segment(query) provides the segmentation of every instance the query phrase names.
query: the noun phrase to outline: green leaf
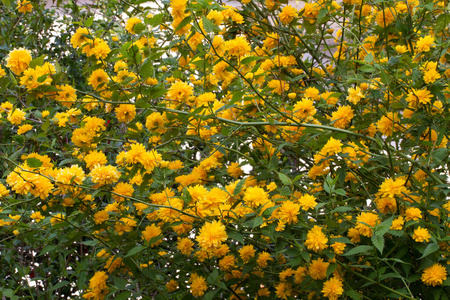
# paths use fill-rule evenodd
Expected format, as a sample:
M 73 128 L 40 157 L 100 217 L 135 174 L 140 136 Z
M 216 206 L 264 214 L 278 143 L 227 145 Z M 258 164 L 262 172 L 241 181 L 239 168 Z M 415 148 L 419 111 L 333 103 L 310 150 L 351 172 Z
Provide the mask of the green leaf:
M 124 258 L 132 256 L 142 251 L 148 247 L 141 245 L 133 247 L 124 257 L 126 257 Z
M 257 56 L 248 56 L 250 57 L 246 57 L 240 61 L 241 66 L 242 65 L 246 65 L 254 61 L 261 59 L 261 57 Z
M 374 59 L 374 58 L 373 54 L 370 53 L 366 55 L 364 59 L 364 61 L 368 64 L 372 63 Z
M 382 254 L 384 246 L 384 239 L 383 235 L 379 235 L 375 234 L 376 235 L 373 235 L 371 239 L 373 244 L 380 252 Z
M 160 14 L 158 14 L 149 19 L 146 23 L 152 26 L 153 27 L 155 27 L 161 24 L 163 21 L 164 14 L 162 13 Z
M 191 18 L 192 17 L 188 16 L 182 20 L 174 31 L 174 33 L 175 33 L 185 26 L 191 22 Z
M 148 58 L 147 58 L 141 66 L 139 73 L 143 80 L 153 76 L 154 70 L 153 65 L 153 61 Z
M 90 17 L 84 22 L 84 26 L 87 28 L 91 26 L 93 24 L 94 18 L 92 15 L 91 17 Z
M 258 227 L 264 223 L 264 218 L 260 216 L 259 216 L 255 218 L 253 224 L 253 228 L 254 228 Z
M 44 163 L 40 160 L 36 158 L 31 157 L 26 160 L 27 165 L 32 168 L 40 168 L 43 164 Z
M 54 292 L 53 291 L 58 289 L 71 283 L 68 281 L 61 281 L 54 285 L 50 288 L 50 292 Z
M 360 246 L 355 247 L 348 251 L 347 253 L 343 254 L 343 256 L 350 256 L 358 254 L 372 251 L 374 249 L 373 246 L 364 245 L 360 245 Z
M 44 63 L 45 55 L 41 55 L 43 56 L 40 56 L 36 58 L 35 58 L 30 62 L 29 67 L 31 68 L 35 68 L 37 66 L 42 66 Z
M 144 24 L 140 23 L 135 24 L 133 27 L 133 31 L 136 33 L 134 34 L 139 34 L 146 28 Z
M 205 16 L 202 16 L 203 26 L 206 32 L 219 32 L 220 30 L 221 29 Z
M 289 185 L 289 186 L 293 184 L 291 180 L 288 176 L 283 173 L 279 172 L 277 172 L 279 178 L 281 182 L 285 185 Z
M 233 196 L 235 196 L 239 194 L 242 190 L 245 185 L 246 179 L 243 179 L 239 181 L 236 186 L 233 192 Z
M 131 292 L 129 291 L 125 291 L 115 296 L 114 297 L 115 300 L 126 300 L 131 298 Z
M 321 24 L 324 19 L 327 15 L 328 13 L 328 9 L 324 8 L 322 8 L 319 12 L 317 16 L 317 23 L 320 24 Z
M 210 291 L 203 296 L 203 299 L 207 300 L 211 300 L 216 299 L 216 296 L 215 296 L 218 291 L 219 290 L 212 290 L 214 291 Z
M 367 73 L 372 73 L 376 71 L 376 68 L 370 65 L 365 65 L 357 69 L 359 70 L 359 71 Z
M 431 254 L 439 250 L 440 248 L 438 244 L 436 243 L 431 243 L 429 244 L 428 244 L 424 251 L 422 255 L 419 259 L 422 259 Z
M 238 232 L 232 232 L 228 233 L 229 238 L 230 238 L 243 244 L 244 244 L 244 236 Z
M 119 289 L 124 289 L 126 286 L 127 282 L 123 278 L 117 277 L 115 275 L 114 280 L 114 286 L 118 288 Z

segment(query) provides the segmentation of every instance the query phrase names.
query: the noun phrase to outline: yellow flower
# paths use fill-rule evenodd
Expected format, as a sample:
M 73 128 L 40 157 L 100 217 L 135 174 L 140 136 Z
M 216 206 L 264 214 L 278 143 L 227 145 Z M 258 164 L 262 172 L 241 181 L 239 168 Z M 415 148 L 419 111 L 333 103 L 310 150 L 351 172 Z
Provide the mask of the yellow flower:
M 220 221 L 214 221 L 210 223 L 205 223 L 201 229 L 199 234 L 196 239 L 198 242 L 200 247 L 204 250 L 209 251 L 214 249 L 220 246 L 222 242 L 224 242 L 228 238 L 225 227 Z
M 408 48 L 406 46 L 402 45 L 398 45 L 395 47 L 395 51 L 400 54 L 402 54 L 408 51 Z
M 313 208 L 317 205 L 316 199 L 314 196 L 310 195 L 304 195 L 298 200 L 301 207 L 301 209 L 306 211 Z
M 278 15 L 282 24 L 287 24 L 291 23 L 294 19 L 298 17 L 298 15 L 297 10 L 293 7 L 289 5 L 288 5 L 284 7 L 279 15 Z
M 109 165 L 107 166 L 97 166 L 92 169 L 89 175 L 92 179 L 92 183 L 96 183 L 100 186 L 117 182 L 120 176 L 120 173 L 115 166 Z
M 116 118 L 121 122 L 127 123 L 134 119 L 134 118 L 136 115 L 136 109 L 135 105 L 131 104 L 122 104 L 115 108 Z
M 292 296 L 292 287 L 290 283 L 282 282 L 281 282 L 276 285 L 276 290 L 275 292 L 278 298 L 283 299 L 288 299 L 288 297 Z
M 210 21 L 211 19 L 215 25 L 221 25 L 224 19 L 224 17 L 221 12 L 215 10 L 212 10 L 208 13 L 207 17 Z
M 122 235 L 126 232 L 130 232 L 134 229 L 133 228 L 137 226 L 137 221 L 135 220 L 131 217 L 122 217 L 124 218 L 120 218 L 115 224 L 115 231 L 118 235 Z
M 426 228 L 422 228 L 419 226 L 416 230 L 415 228 L 412 238 L 417 242 L 421 242 L 425 241 L 428 242 L 431 237 L 431 236 Z
M 257 263 L 260 268 L 263 268 L 267 266 L 269 261 L 270 261 L 274 260 L 272 259 L 270 253 L 264 251 L 259 254 L 257 259 Z
M 18 131 L 17 129 L 17 134 L 20 135 L 25 133 L 33 129 L 32 125 L 28 124 L 23 125 L 19 126 Z
M 251 48 L 250 44 L 248 42 L 245 37 L 241 36 L 238 37 L 232 40 L 226 41 L 224 45 L 225 49 L 231 57 L 232 56 L 240 57 L 244 56 L 250 52 Z
M 325 282 L 324 281 L 322 292 L 325 295 L 323 296 L 329 298 L 330 300 L 334 300 L 338 299 L 339 296 L 343 294 L 344 290 L 343 289 L 343 284 L 341 280 L 335 277 L 331 278 Z
M 256 250 L 254 249 L 253 245 L 244 245 L 239 251 L 240 256 L 244 262 L 248 262 L 249 260 L 255 256 L 255 254 Z
M 9 195 L 9 191 L 1 182 L 0 185 L 0 198 L 2 198 L 8 195 Z
M 162 232 L 160 227 L 155 225 L 156 224 L 153 224 L 146 227 L 144 231 L 142 231 L 142 236 L 145 241 L 148 242 L 153 238 L 155 237 L 159 237 L 160 236 Z M 151 246 L 152 247 L 162 242 L 162 239 L 160 239 L 155 242 L 152 243 Z
M 182 102 L 186 102 L 190 96 L 192 96 L 193 92 L 193 88 L 186 83 L 180 81 L 175 83 L 170 87 L 168 92 L 167 95 L 170 100 L 173 100 L 181 103 Z
M 167 284 L 166 282 L 166 287 L 169 292 L 172 292 L 178 289 L 179 287 L 178 282 L 173 279 L 171 279 Z
M 9 113 L 7 118 L 10 123 L 14 125 L 20 125 L 23 120 L 25 120 L 25 117 L 26 113 L 20 109 L 15 109 L 15 110 Z
M 99 151 L 90 151 L 84 158 L 85 163 L 86 161 L 86 167 L 89 169 L 91 169 L 98 165 L 106 165 L 107 161 L 106 155 L 103 152 Z
M 353 110 L 348 104 L 347 106 L 343 106 L 339 107 L 337 111 L 333 112 L 330 119 L 333 123 L 333 127 L 345 129 L 350 123 L 354 116 Z
M 48 117 L 47 116 L 51 113 L 47 110 L 44 110 L 43 112 L 42 110 L 42 118 Z
M 72 189 L 69 184 L 77 185 L 81 185 L 85 178 L 85 174 L 83 170 L 80 166 L 76 165 L 72 165 L 71 167 L 68 167 L 58 170 L 56 174 L 56 178 L 57 184 L 59 187 L 63 192 Z
M 31 214 L 30 217 L 31 218 L 36 222 L 40 222 L 42 220 L 46 218 L 43 216 L 42 215 L 40 212 L 35 212 Z
M 89 33 L 88 29 L 84 28 L 85 27 L 81 27 L 76 30 L 75 34 L 72 35 L 71 39 L 71 43 L 74 49 L 80 47 L 86 43 L 93 43 L 91 42 L 93 41 L 86 36 L 90 34 Z
M 83 296 L 83 298 L 88 299 L 100 300 L 106 298 L 104 297 L 108 294 L 109 290 L 106 284 L 107 278 L 108 280 L 108 275 L 103 271 L 97 271 L 94 275 L 90 280 L 89 283 L 89 287 L 86 292 Z
M 206 290 L 207 290 L 207 286 L 205 278 L 194 273 L 190 276 L 189 282 L 190 284 L 190 291 L 194 297 L 199 297 L 203 296 Z
M 179 239 L 177 243 L 177 249 L 180 250 L 181 253 L 185 255 L 190 255 L 193 249 L 194 244 L 191 239 L 187 238 L 181 238 L 183 239 Z
M 57 225 L 55 224 L 62 223 L 64 221 L 65 217 L 65 215 L 61 213 L 54 215 L 51 219 L 50 221 L 52 225 Z
M 322 258 L 318 258 L 317 260 L 312 260 L 308 270 L 308 273 L 311 277 L 312 278 L 316 280 L 321 280 L 326 278 L 327 269 L 330 264 L 329 262 L 324 262 Z
M 446 280 L 447 276 L 447 271 L 445 267 L 438 263 L 435 263 L 434 265 L 425 269 L 421 277 L 422 282 L 423 282 L 428 285 L 437 286 L 435 285 L 440 285 Z
M 308 98 L 303 98 L 295 104 L 293 110 L 294 116 L 302 120 L 306 120 L 311 117 L 315 115 L 317 111 L 315 107 L 312 99 Z
M 284 223 L 290 224 L 294 223 L 294 224 L 298 222 L 297 214 L 298 216 L 300 209 L 300 204 L 295 203 L 291 201 L 285 201 L 278 210 L 278 214 L 277 215 L 281 222 Z
M 344 243 L 336 242 L 331 245 L 331 246 L 333 249 L 334 253 L 338 255 L 342 255 L 346 247 L 346 244 Z
M 101 224 L 107 220 L 108 220 L 109 216 L 108 211 L 104 210 L 103 210 L 96 212 L 94 215 L 94 223 L 97 224 Z
M 219 262 L 219 265 L 220 269 L 225 271 L 229 271 L 235 267 L 236 259 L 234 256 L 235 255 L 226 255 L 228 256 L 224 256 Z
M 361 90 L 360 87 L 355 87 L 357 88 L 350 88 L 348 89 L 348 93 L 347 100 L 356 105 L 358 103 L 359 103 L 362 98 L 364 98 L 364 95 Z
M 125 28 L 129 33 L 134 34 L 135 34 L 134 27 L 137 24 L 142 24 L 142 22 L 139 18 L 135 17 L 133 17 L 127 20 Z
M 310 250 L 312 250 L 317 253 L 320 252 L 328 247 L 327 242 L 328 242 L 328 238 L 326 236 L 322 231 L 322 227 L 316 225 L 308 232 L 306 241 L 305 242 L 306 247 Z
M 370 238 L 373 234 L 373 232 L 372 228 L 374 228 L 379 222 L 380 221 L 378 215 L 374 213 L 370 212 L 362 212 L 357 218 L 357 224 L 355 228 L 359 231 L 360 234 L 365 236 Z
M 402 230 L 403 226 L 405 222 L 404 218 L 401 216 L 397 217 L 399 218 L 394 219 L 390 228 L 392 230 Z
M 424 37 L 421 37 L 417 42 L 415 46 L 417 51 L 420 53 L 421 52 L 426 52 L 430 51 L 431 48 L 435 46 L 434 43 L 434 37 L 430 36 L 432 35 L 428 35 Z
M 88 80 L 88 84 L 90 85 L 96 90 L 102 85 L 106 84 L 109 80 L 108 74 L 102 69 L 97 69 L 92 72 Z
M 384 27 L 388 26 L 389 25 L 394 22 L 396 17 L 395 15 L 395 11 L 393 8 L 387 7 L 389 8 L 386 8 L 382 11 L 378 12 L 375 18 L 376 21 L 379 26 Z
M 422 90 L 412 89 L 412 90 L 408 95 L 406 99 L 408 101 L 409 107 L 413 108 L 417 108 L 420 105 L 425 105 L 430 103 L 433 96 L 430 91 L 427 90 L 427 88 L 420 89 Z
M 27 0 L 19 0 L 17 6 L 17 10 L 22 13 L 26 14 L 27 12 L 31 12 L 33 8 L 32 4 Z
M 69 85 L 56 85 L 56 88 L 59 90 L 56 95 L 55 98 L 57 101 L 61 102 L 62 105 L 66 107 L 70 107 L 75 103 L 77 99 L 76 90 L 72 87 Z
M 19 75 L 25 70 L 28 68 L 31 61 L 32 60 L 31 53 L 29 50 L 22 48 L 18 48 L 20 49 L 15 49 L 11 51 L 8 55 L 6 59 L 7 65 L 6 63 L 6 67 L 10 68 L 11 71 L 17 75 Z
M 419 208 L 411 207 L 407 209 L 405 213 L 405 217 L 406 221 L 415 220 L 421 219 L 422 217 L 421 211 Z
M 335 155 L 341 152 L 342 152 L 342 143 L 338 140 L 337 140 L 332 137 L 330 137 L 330 138 L 321 150 L 321 154 L 328 156 L 333 155 Z
M 120 195 L 129 197 L 133 197 L 132 196 L 134 192 L 134 189 L 132 185 L 128 183 L 120 182 L 113 188 L 113 192 Z M 117 195 L 113 195 L 113 198 L 117 201 L 119 202 L 125 200 L 125 198 Z
M 268 194 L 262 188 L 258 187 L 248 187 L 245 192 L 244 199 L 243 199 L 248 206 L 255 208 L 268 202 L 269 200 Z
M 393 112 L 389 112 L 385 115 L 387 116 L 382 116 L 378 122 L 376 124 L 378 131 L 384 135 L 389 136 L 393 134 L 394 130 L 398 130 L 399 126 L 399 121 L 400 121 L 397 113 Z

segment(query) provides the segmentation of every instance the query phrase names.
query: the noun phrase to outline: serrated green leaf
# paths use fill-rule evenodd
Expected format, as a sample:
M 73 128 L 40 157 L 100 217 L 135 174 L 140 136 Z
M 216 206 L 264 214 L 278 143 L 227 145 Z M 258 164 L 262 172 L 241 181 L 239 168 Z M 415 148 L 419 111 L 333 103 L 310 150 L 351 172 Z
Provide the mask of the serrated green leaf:
M 279 178 L 281 182 L 285 185 L 289 185 L 289 186 L 293 184 L 291 180 L 288 176 L 283 173 L 279 172 L 277 172 Z
M 44 163 L 40 160 L 36 158 L 32 157 L 26 160 L 27 165 L 32 168 L 40 168 L 43 164 Z
M 364 61 L 368 64 L 372 63 L 374 59 L 374 58 L 373 54 L 370 53 L 368 54 L 364 57 Z
M 163 21 L 164 14 L 159 14 L 155 15 L 147 21 L 147 24 L 152 25 L 150 26 L 155 27 L 161 24 Z
M 244 236 L 241 234 L 237 232 L 229 232 L 228 235 L 228 237 L 243 244 L 244 244 Z
M 260 216 L 259 216 L 255 218 L 253 224 L 253 228 L 254 228 L 258 227 L 264 223 L 264 218 Z
M 372 251 L 374 249 L 373 246 L 364 245 L 360 245 L 360 246 L 355 247 L 350 250 L 344 254 L 342 255 L 345 256 L 349 256 L 358 254 Z
M 261 59 L 261 57 L 259 56 L 249 56 L 244 58 L 240 61 L 240 65 L 246 65 L 257 60 Z
M 328 13 L 328 9 L 326 8 L 322 8 L 319 12 L 317 16 L 317 23 L 320 24 L 321 24 L 324 19 L 327 15 Z
M 233 196 L 235 196 L 239 194 L 242 190 L 245 185 L 246 179 L 243 179 L 239 181 L 236 186 L 233 192 Z
M 51 287 L 50 288 L 50 292 L 52 292 L 60 288 L 69 284 L 71 283 L 68 281 L 62 281 L 60 282 L 59 282 Z
M 422 255 L 419 259 L 422 259 L 435 252 L 439 250 L 440 249 L 439 244 L 435 243 L 431 243 L 429 244 L 428 244 L 424 251 Z
M 84 26 L 87 28 L 91 26 L 93 24 L 94 18 L 92 15 L 91 17 L 90 17 L 84 22 Z
M 371 239 L 373 244 L 380 252 L 382 254 L 384 246 L 384 239 L 383 235 L 373 235 Z
M 144 30 L 145 30 L 146 27 L 145 26 L 143 23 L 138 23 L 133 26 L 133 30 L 135 34 L 139 34 Z
M 139 245 L 134 247 L 124 256 L 124 258 L 132 256 L 142 251 L 148 247 L 141 245 Z
M 153 65 L 153 61 L 148 58 L 147 58 L 141 66 L 140 71 L 139 69 L 139 74 L 143 80 L 153 76 L 154 70 Z
M 204 29 L 207 33 L 214 32 L 219 32 L 220 30 L 221 29 L 205 16 L 202 16 L 203 27 Z

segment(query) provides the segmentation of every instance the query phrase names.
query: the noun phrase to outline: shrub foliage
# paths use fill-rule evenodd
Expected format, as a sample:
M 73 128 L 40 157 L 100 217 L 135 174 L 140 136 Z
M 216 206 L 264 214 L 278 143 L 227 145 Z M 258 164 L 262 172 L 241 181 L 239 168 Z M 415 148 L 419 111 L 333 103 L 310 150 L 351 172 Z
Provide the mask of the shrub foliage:
M 242 0 L 230 6 L 220 1 L 96 1 L 90 6 L 56 3 L 56 11 L 26 0 L 2 0 L 0 7 L 0 239 L 0 295 L 13 299 L 83 298 L 88 299 L 248 299 L 339 298 L 362 299 L 448 299 L 450 281 L 448 277 L 449 233 L 449 134 L 450 123 L 449 6 L 447 1 L 344 0 L 291 3 L 281 0 Z

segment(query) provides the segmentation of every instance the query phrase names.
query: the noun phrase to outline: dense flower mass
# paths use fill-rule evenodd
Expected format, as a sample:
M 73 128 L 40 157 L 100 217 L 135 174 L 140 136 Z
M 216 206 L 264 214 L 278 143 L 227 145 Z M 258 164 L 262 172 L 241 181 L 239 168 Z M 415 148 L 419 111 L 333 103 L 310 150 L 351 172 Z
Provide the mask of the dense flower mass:
M 74 6 L 56 0 L 50 10 L 38 0 L 2 1 L 0 40 L 0 267 L 0 294 L 10 298 L 159 299 L 382 299 L 443 298 L 450 293 L 448 271 L 450 208 L 449 199 L 450 57 L 448 45 L 449 1 L 314 0 L 298 3 L 277 0 L 205 1 L 83 1 Z

